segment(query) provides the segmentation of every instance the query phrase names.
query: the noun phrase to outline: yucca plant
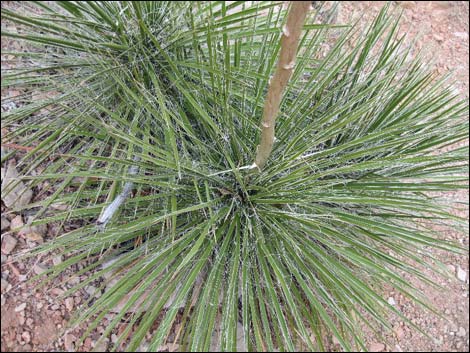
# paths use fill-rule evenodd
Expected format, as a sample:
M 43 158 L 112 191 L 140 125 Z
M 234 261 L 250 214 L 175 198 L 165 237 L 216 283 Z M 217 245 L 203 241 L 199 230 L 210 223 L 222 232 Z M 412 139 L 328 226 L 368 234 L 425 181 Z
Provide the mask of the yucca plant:
M 18 211 L 35 213 L 35 224 L 70 224 L 75 228 L 30 251 L 29 256 L 63 253 L 67 258 L 40 277 L 43 285 L 82 263 L 75 275 L 88 274 L 87 280 L 73 284 L 65 296 L 101 279 L 100 293 L 83 305 L 74 323 L 87 323 L 84 338 L 112 311 L 119 307 L 101 337 L 108 337 L 124 319 L 128 324 L 111 348 L 132 350 L 143 347 L 153 351 L 169 341 L 170 332 L 181 350 L 266 351 L 325 350 L 332 335 L 344 350 L 365 349 L 360 326 L 389 327 L 387 313 L 402 314 L 381 297 L 383 283 L 432 310 L 422 294 L 401 276 L 406 272 L 428 283 L 423 267 L 445 274 L 429 250 L 463 251 L 458 245 L 441 238 L 433 226 L 438 224 L 465 231 L 465 222 L 450 213 L 459 201 L 442 199 L 437 192 L 467 188 L 468 148 L 458 144 L 468 136 L 468 103 L 459 100 L 446 80 L 433 76 L 398 35 L 398 16 L 385 7 L 364 33 L 351 26 L 319 24 L 316 12 L 308 8 L 298 30 L 300 43 L 290 43 L 295 60 L 282 68 L 292 73 L 281 85 L 276 71 L 285 38 L 296 35 L 286 24 L 289 9 L 280 2 L 197 2 L 60 1 L 23 3 L 16 11 L 2 9 L 3 36 L 25 43 L 22 51 L 3 51 L 2 88 L 15 89 L 20 94 L 2 101 L 2 106 L 15 108 L 2 113 L 2 146 L 9 148 L 1 163 L 14 156 L 23 182 L 39 191 L 35 202 Z M 269 88 L 280 86 L 271 119 L 263 119 L 263 108 Z M 277 122 L 272 149 L 267 144 Z M 141 345 L 149 332 L 151 339 L 146 346 Z

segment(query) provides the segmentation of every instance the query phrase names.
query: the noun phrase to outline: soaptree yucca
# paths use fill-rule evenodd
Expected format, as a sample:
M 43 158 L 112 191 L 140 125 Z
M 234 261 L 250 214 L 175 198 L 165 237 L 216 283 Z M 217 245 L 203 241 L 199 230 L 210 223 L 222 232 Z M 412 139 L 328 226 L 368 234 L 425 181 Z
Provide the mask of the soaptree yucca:
M 80 310 L 73 322 L 86 328 L 84 338 L 106 317 L 109 321 L 101 338 L 119 333 L 111 349 L 156 349 L 169 342 L 176 342 L 181 350 L 326 350 L 329 338 L 334 337 L 344 350 L 363 349 L 361 327 L 389 327 L 388 313 L 404 316 L 381 296 L 384 283 L 431 310 L 424 297 L 403 275 L 411 275 L 426 283 L 425 268 L 443 272 L 429 250 L 462 251 L 456 244 L 441 238 L 436 226 L 465 231 L 465 223 L 451 212 L 460 202 L 446 199 L 442 192 L 466 188 L 468 148 L 462 145 L 468 133 L 468 104 L 459 100 L 446 80 L 431 74 L 398 34 L 398 17 L 386 6 L 364 32 L 351 25 L 333 25 L 304 3 L 290 26 L 287 22 L 295 7 L 281 2 L 196 2 L 60 1 L 17 4 L 15 9 L 2 9 L 2 37 L 22 43 L 21 49 L 2 52 L 2 86 L 18 93 L 2 100 L 3 163 L 15 157 L 22 182 L 38 194 L 33 203 L 15 211 L 35 215 L 34 224 L 56 224 L 69 227 L 63 233 L 30 251 L 29 256 L 63 253 L 65 261 L 49 268 L 40 278 L 43 285 L 59 277 L 70 284 L 66 296 L 92 284 L 100 288 Z M 69 274 L 71 269 L 88 279 L 77 283 Z M 127 329 L 115 330 L 125 320 Z

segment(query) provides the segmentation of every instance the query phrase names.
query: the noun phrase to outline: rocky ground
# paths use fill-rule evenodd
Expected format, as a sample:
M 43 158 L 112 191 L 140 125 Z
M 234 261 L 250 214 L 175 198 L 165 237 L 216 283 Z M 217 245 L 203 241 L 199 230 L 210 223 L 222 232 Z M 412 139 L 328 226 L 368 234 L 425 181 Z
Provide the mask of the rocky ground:
M 109 342 L 115 340 L 115 334 L 108 338 L 97 347 L 97 341 L 107 325 L 107 317 L 86 341 L 79 342 L 81 329 L 65 331 L 73 315 L 97 288 L 92 285 L 85 287 L 81 292 L 68 296 L 66 292 L 70 284 L 65 284 L 58 280 L 44 288 L 29 279 L 44 271 L 45 260 L 36 258 L 16 261 L 15 256 L 63 230 L 59 225 L 53 224 L 47 226 L 27 228 L 21 231 L 16 230 L 28 221 L 26 214 L 14 214 L 8 206 L 8 200 L 2 200 L 1 231 L 2 235 L 1 258 L 1 351 L 88 351 L 93 348 L 99 351 L 105 351 Z M 383 335 L 380 339 L 371 334 L 367 334 L 368 348 L 372 351 L 469 351 L 469 275 L 468 256 L 451 255 L 435 251 L 434 256 L 445 264 L 455 278 L 442 279 L 429 272 L 429 277 L 444 286 L 446 291 L 438 291 L 433 288 L 416 282 L 419 288 L 427 294 L 431 303 L 443 317 L 429 314 L 399 294 L 387 290 L 384 294 L 404 315 L 423 328 L 428 337 L 409 328 L 405 323 L 394 317 L 389 318 L 394 328 L 392 333 Z M 392 4 L 397 8 L 403 10 L 402 33 L 408 33 L 408 42 L 417 35 L 416 50 L 422 49 L 432 69 L 441 74 L 451 71 L 456 81 L 456 88 L 463 97 L 469 98 L 469 3 L 462 1 L 438 2 L 398 1 Z M 382 6 L 382 2 L 350 1 L 342 2 L 336 20 L 341 23 L 360 18 L 361 25 L 369 22 Z M 441 228 L 443 238 L 459 240 L 466 247 L 470 246 L 468 236 L 449 229 Z M 461 191 L 444 195 L 450 198 L 468 201 L 468 192 Z M 14 177 L 14 160 L 3 166 Z M 58 263 L 64 260 L 59 254 L 46 261 Z M 2 90 L 2 97 L 13 96 L 18 92 Z M 171 351 L 178 347 L 170 345 L 161 349 L 165 351 Z M 2 40 L 2 48 L 16 44 Z M 39 197 L 38 190 L 32 190 L 31 199 Z M 467 211 L 455 210 L 456 214 L 469 216 Z M 339 348 L 332 342 L 332 350 Z M 11 109 L 2 105 L 2 110 Z M 76 281 L 84 279 L 77 276 Z M 413 278 L 407 280 L 415 282 Z

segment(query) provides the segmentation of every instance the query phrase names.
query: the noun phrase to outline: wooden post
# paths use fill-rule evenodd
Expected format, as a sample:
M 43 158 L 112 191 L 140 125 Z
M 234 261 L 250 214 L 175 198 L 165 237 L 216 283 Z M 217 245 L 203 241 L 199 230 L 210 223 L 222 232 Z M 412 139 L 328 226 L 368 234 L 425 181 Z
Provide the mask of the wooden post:
M 286 24 L 282 30 L 281 46 L 279 58 L 276 71 L 270 82 L 264 106 L 263 116 L 261 124 L 261 139 L 257 149 L 257 154 L 254 163 L 259 170 L 263 168 L 272 152 L 275 134 L 275 121 L 278 114 L 280 103 L 286 86 L 292 74 L 295 64 L 296 55 L 300 36 L 307 14 L 311 7 L 311 1 L 292 1 Z

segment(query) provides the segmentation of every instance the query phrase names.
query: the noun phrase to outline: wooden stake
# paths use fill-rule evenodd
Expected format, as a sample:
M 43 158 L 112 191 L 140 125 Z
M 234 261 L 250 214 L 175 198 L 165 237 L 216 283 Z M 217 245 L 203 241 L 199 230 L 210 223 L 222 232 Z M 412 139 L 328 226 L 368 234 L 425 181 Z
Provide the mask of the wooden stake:
M 308 12 L 311 7 L 311 1 L 292 1 L 286 24 L 282 29 L 282 33 L 280 55 L 277 65 L 276 71 L 270 82 L 264 106 L 263 116 L 261 124 L 261 141 L 257 148 L 257 154 L 254 162 L 254 166 L 261 170 L 266 163 L 272 151 L 275 134 L 275 121 L 278 114 L 280 103 L 286 86 L 293 72 L 300 35 Z

